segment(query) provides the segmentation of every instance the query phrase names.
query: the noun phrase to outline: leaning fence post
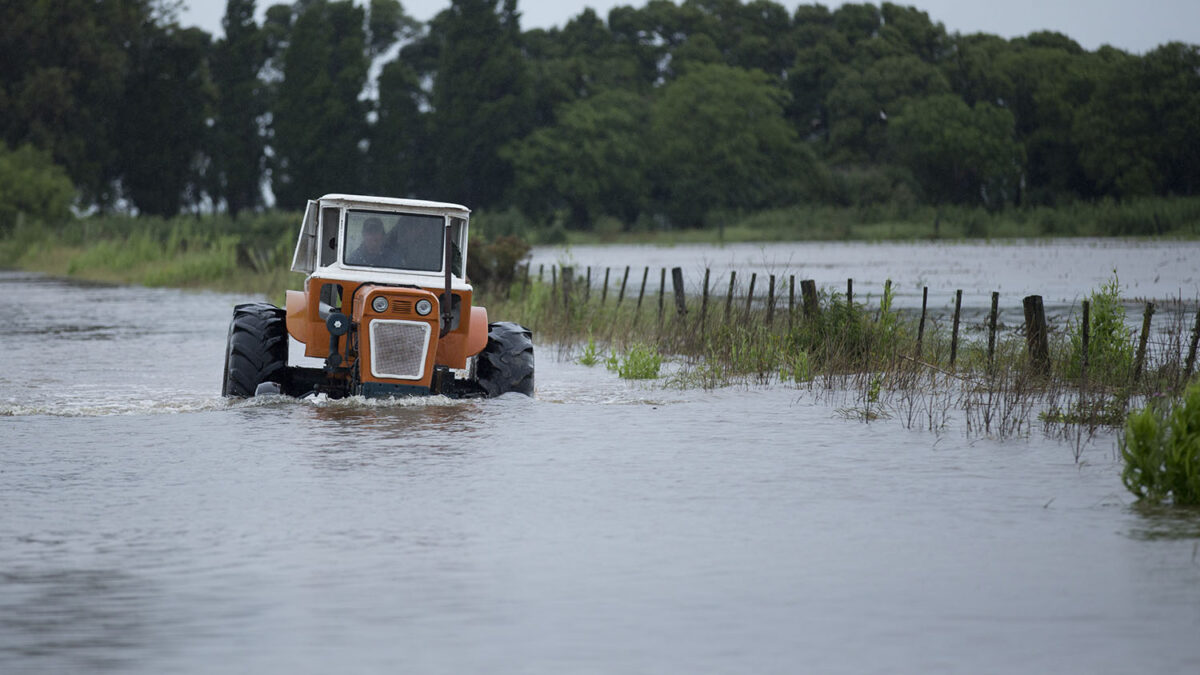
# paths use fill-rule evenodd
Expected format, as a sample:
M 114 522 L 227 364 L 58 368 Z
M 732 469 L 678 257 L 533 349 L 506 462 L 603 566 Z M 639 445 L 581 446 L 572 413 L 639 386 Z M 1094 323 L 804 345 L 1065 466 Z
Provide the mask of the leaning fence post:
M 648 276 L 649 268 L 647 265 L 644 269 L 643 277 L 635 310 L 634 324 L 636 325 L 637 321 L 640 316 L 640 309 L 642 305 L 644 293 L 645 292 Z
M 951 350 L 949 366 L 952 370 L 955 366 L 958 347 L 958 342 L 962 296 L 962 289 L 956 290 L 955 309 L 953 319 Z
M 704 327 L 707 312 L 707 308 L 709 300 L 709 291 L 710 269 L 706 267 L 705 271 L 703 283 L 701 311 L 699 321 L 702 332 Z
M 745 310 L 745 316 L 747 320 L 749 319 L 756 281 L 757 273 L 752 273 L 752 274 L 746 299 Z
M 539 271 L 538 278 L 539 284 L 543 282 L 544 278 L 544 264 L 539 263 Z
M 1135 383 L 1140 379 L 1143 369 L 1146 350 L 1151 323 L 1151 318 L 1155 311 L 1155 305 L 1151 302 L 1147 302 L 1144 311 L 1143 324 L 1139 340 L 1139 344 L 1135 361 L 1135 367 L 1133 379 Z
M 1189 380 L 1192 374 L 1197 352 L 1198 341 L 1200 343 L 1200 310 L 1198 310 L 1195 324 L 1192 335 L 1184 373 L 1184 385 Z
M 808 279 L 801 281 L 801 285 L 803 312 L 806 319 L 814 317 L 818 314 L 819 310 L 818 300 L 815 280 Z
M 605 270 L 604 280 L 604 284 L 602 289 L 601 300 L 601 308 L 605 304 L 610 281 L 610 268 L 606 267 Z
M 552 279 L 551 292 L 551 302 L 553 302 L 553 298 L 557 291 L 557 273 L 558 265 L 552 265 L 551 268 Z
M 998 314 L 998 308 L 999 292 L 993 292 L 991 299 L 991 308 L 988 319 L 988 353 L 987 357 L 988 369 L 991 370 L 993 366 L 996 340 L 996 333 Z
M 727 324 L 730 318 L 732 300 L 735 286 L 736 276 L 736 271 L 731 269 L 730 279 L 727 297 L 725 305 L 724 319 Z
M 1042 295 L 1032 295 L 1024 298 L 1023 303 L 1026 327 L 1027 349 L 1033 364 L 1044 372 L 1048 372 L 1050 363 L 1049 358 L 1048 332 L 1046 322 Z
M 625 268 L 624 274 L 617 302 L 617 307 L 619 307 L 623 300 L 629 275 L 630 270 L 630 266 L 627 265 Z
M 672 270 L 672 279 L 674 288 L 677 312 L 680 317 L 686 316 L 687 312 L 684 287 L 682 271 L 682 267 L 674 267 Z

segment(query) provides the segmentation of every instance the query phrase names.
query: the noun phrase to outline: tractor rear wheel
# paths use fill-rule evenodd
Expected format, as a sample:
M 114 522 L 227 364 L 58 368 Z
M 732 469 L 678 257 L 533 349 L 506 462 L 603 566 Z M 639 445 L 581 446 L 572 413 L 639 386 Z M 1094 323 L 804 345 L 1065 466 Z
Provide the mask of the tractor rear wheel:
M 236 305 L 228 334 L 222 396 L 243 398 L 253 396 L 259 385 L 270 381 L 286 386 L 288 350 L 288 342 L 285 311 L 268 303 L 251 303 Z
M 489 323 L 488 343 L 476 358 L 476 376 L 478 384 L 482 387 L 488 396 L 498 396 L 505 393 L 514 392 L 532 396 L 534 392 L 534 355 L 531 331 L 518 324 L 507 322 Z

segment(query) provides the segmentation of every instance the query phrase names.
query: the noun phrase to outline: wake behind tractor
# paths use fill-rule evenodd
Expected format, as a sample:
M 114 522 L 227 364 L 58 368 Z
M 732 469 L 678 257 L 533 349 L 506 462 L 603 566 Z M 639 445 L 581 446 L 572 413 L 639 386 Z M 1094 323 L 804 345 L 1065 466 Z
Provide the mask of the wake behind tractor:
M 531 331 L 517 324 L 505 322 L 489 323 L 486 309 L 472 305 L 473 290 L 465 275 L 470 210 L 460 205 L 407 199 L 330 194 L 307 204 L 291 269 L 307 275 L 302 291 L 287 291 L 285 310 L 263 302 L 237 305 L 229 328 L 222 395 L 244 397 L 267 393 L 297 396 L 322 393 L 334 398 L 355 395 L 370 397 L 439 394 L 455 397 L 496 396 L 510 391 L 533 395 L 534 363 Z M 289 362 L 289 336 L 302 345 L 304 358 Z

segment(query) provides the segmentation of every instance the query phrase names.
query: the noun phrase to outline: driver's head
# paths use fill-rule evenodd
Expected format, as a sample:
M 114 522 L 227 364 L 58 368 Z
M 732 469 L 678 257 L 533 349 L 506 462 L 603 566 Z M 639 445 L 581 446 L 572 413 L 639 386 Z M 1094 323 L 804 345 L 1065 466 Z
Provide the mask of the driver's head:
M 373 250 L 379 250 L 382 246 L 384 238 L 383 224 L 379 218 L 371 217 L 364 222 L 363 229 L 363 238 L 364 244 Z

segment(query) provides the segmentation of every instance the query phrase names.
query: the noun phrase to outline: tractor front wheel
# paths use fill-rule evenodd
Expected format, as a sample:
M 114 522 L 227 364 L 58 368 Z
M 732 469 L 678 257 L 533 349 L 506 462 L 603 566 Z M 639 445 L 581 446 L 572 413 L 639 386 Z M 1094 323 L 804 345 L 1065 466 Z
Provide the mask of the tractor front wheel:
M 287 375 L 288 343 L 285 310 L 266 303 L 251 303 L 236 305 L 228 334 L 222 396 L 243 398 L 253 396 L 260 384 L 271 382 L 284 386 Z
M 534 392 L 534 355 L 531 331 L 518 324 L 509 322 L 489 323 L 488 343 L 476 358 L 476 375 L 478 383 L 488 396 L 498 396 L 505 393 L 514 392 L 532 396 Z

